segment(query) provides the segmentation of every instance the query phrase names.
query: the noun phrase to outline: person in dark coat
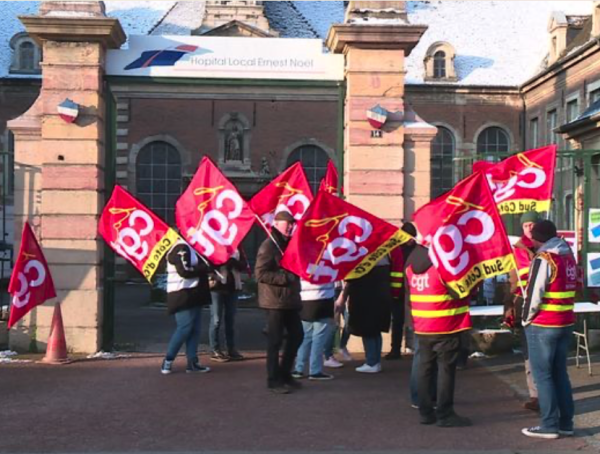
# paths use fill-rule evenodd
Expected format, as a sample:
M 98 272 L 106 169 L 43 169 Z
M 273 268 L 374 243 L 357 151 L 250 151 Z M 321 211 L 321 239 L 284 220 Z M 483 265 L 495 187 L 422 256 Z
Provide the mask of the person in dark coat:
M 298 350 L 303 340 L 303 329 L 300 316 L 302 305 L 300 294 L 301 285 L 299 277 L 281 267 L 280 262 L 289 240 L 295 220 L 289 212 L 281 211 L 275 215 L 273 227 L 271 231 L 272 238 L 268 238 L 261 244 L 257 256 L 255 272 L 258 283 L 258 294 L 259 306 L 267 311 L 267 387 L 277 394 L 287 394 L 294 388 L 299 388 L 300 384 L 292 377 L 292 369 Z M 288 334 L 283 354 L 280 359 L 279 353 L 284 337 L 284 332 Z
M 186 344 L 187 367 L 186 372 L 191 373 L 198 372 L 202 373 L 211 371 L 209 367 L 200 366 L 197 350 L 200 334 L 202 307 L 211 303 L 211 298 L 208 281 L 209 266 L 199 258 L 196 252 L 186 242 L 179 240 L 171 249 L 167 255 L 167 309 L 169 314 L 174 315 L 177 326 L 170 340 L 166 355 L 161 366 L 161 373 L 169 375 L 172 371 L 172 365 L 182 345 Z
M 366 358 L 365 364 L 356 368 L 356 372 L 369 373 L 377 373 L 381 371 L 382 332 L 388 332 L 390 327 L 392 299 L 390 275 L 390 263 L 387 255 L 366 275 L 357 279 L 348 280 L 344 290 L 348 296 L 349 324 L 350 334 L 362 337 Z

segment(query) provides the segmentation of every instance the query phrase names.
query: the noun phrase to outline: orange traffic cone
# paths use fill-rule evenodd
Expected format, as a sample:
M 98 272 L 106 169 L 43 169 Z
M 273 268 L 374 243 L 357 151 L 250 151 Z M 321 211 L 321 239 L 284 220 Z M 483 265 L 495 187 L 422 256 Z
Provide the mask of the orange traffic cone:
M 70 362 L 67 356 L 67 350 L 60 303 L 57 302 L 55 305 L 49 338 L 48 338 L 46 354 L 42 361 L 43 363 L 52 364 L 65 364 Z

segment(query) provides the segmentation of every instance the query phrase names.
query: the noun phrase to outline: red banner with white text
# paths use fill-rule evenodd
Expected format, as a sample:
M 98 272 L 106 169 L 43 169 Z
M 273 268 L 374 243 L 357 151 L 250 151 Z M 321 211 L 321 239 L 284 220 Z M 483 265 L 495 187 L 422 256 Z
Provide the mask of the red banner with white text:
M 473 172 L 480 171 L 484 173 L 489 183 L 500 214 L 517 214 L 532 211 L 542 212 L 549 211 L 553 190 L 557 145 L 550 145 L 545 147 L 531 150 L 511 156 L 496 164 L 489 163 L 484 161 L 475 162 L 473 166 Z
M 8 325 L 9 329 L 19 320 L 35 307 L 56 296 L 54 285 L 48 266 L 42 251 L 29 224 L 24 224 L 19 251 L 9 284 L 8 291 L 12 296 L 11 307 Z
M 280 211 L 289 211 L 298 222 L 305 213 L 313 199 L 312 192 L 307 178 L 301 163 L 296 162 L 257 193 L 250 201 L 250 206 L 255 213 L 259 216 L 268 227 L 272 225 L 275 214 Z
M 238 247 L 253 225 L 255 220 L 254 214 L 247 204 L 242 198 L 235 187 L 221 172 L 209 158 L 205 156 L 202 160 L 198 169 L 187 189 L 176 202 L 176 222 L 181 233 L 188 242 L 202 255 L 216 265 L 224 264 L 234 254 Z
M 115 252 L 127 260 L 150 282 L 160 262 L 174 244 L 180 239 L 179 235 L 162 220 L 150 210 L 123 188 L 117 185 L 105 207 L 99 221 L 99 233 Z
M 386 255 L 396 247 L 411 239 L 411 236 L 389 223 L 324 191 L 319 191 L 315 199 L 298 225 L 284 254 L 281 265 L 288 270 L 313 283 L 325 283 L 347 279 L 359 278 L 365 275 Z
M 505 228 L 483 173 L 477 172 L 457 184 L 453 189 L 422 207 L 413 216 L 414 222 L 429 248 L 429 255 L 445 283 L 462 297 L 466 297 L 477 284 L 487 278 L 506 273 L 514 268 L 514 260 Z

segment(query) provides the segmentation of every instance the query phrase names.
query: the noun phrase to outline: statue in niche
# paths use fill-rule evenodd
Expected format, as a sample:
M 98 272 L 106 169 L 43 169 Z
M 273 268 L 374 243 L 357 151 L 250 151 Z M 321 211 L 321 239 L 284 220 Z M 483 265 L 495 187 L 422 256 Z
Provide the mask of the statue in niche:
M 233 123 L 233 127 L 226 136 L 225 151 L 224 157 L 226 162 L 229 161 L 243 161 L 243 152 L 242 148 L 243 140 L 243 130 L 241 130 L 237 123 Z
M 271 172 L 270 173 L 270 168 L 266 157 L 262 157 L 261 160 L 261 168 L 259 172 L 259 175 L 265 177 L 270 176 Z

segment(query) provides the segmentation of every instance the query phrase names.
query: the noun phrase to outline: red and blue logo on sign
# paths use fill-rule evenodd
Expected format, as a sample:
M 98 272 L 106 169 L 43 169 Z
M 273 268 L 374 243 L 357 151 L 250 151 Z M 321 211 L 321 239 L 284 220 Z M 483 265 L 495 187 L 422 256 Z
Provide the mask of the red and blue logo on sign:
M 212 51 L 193 45 L 182 44 L 176 47 L 158 50 L 143 51 L 140 57 L 126 66 L 125 70 L 141 69 L 156 66 L 172 66 L 184 56 L 190 53 L 194 53 L 197 55 L 201 55 L 207 53 L 212 53 Z

